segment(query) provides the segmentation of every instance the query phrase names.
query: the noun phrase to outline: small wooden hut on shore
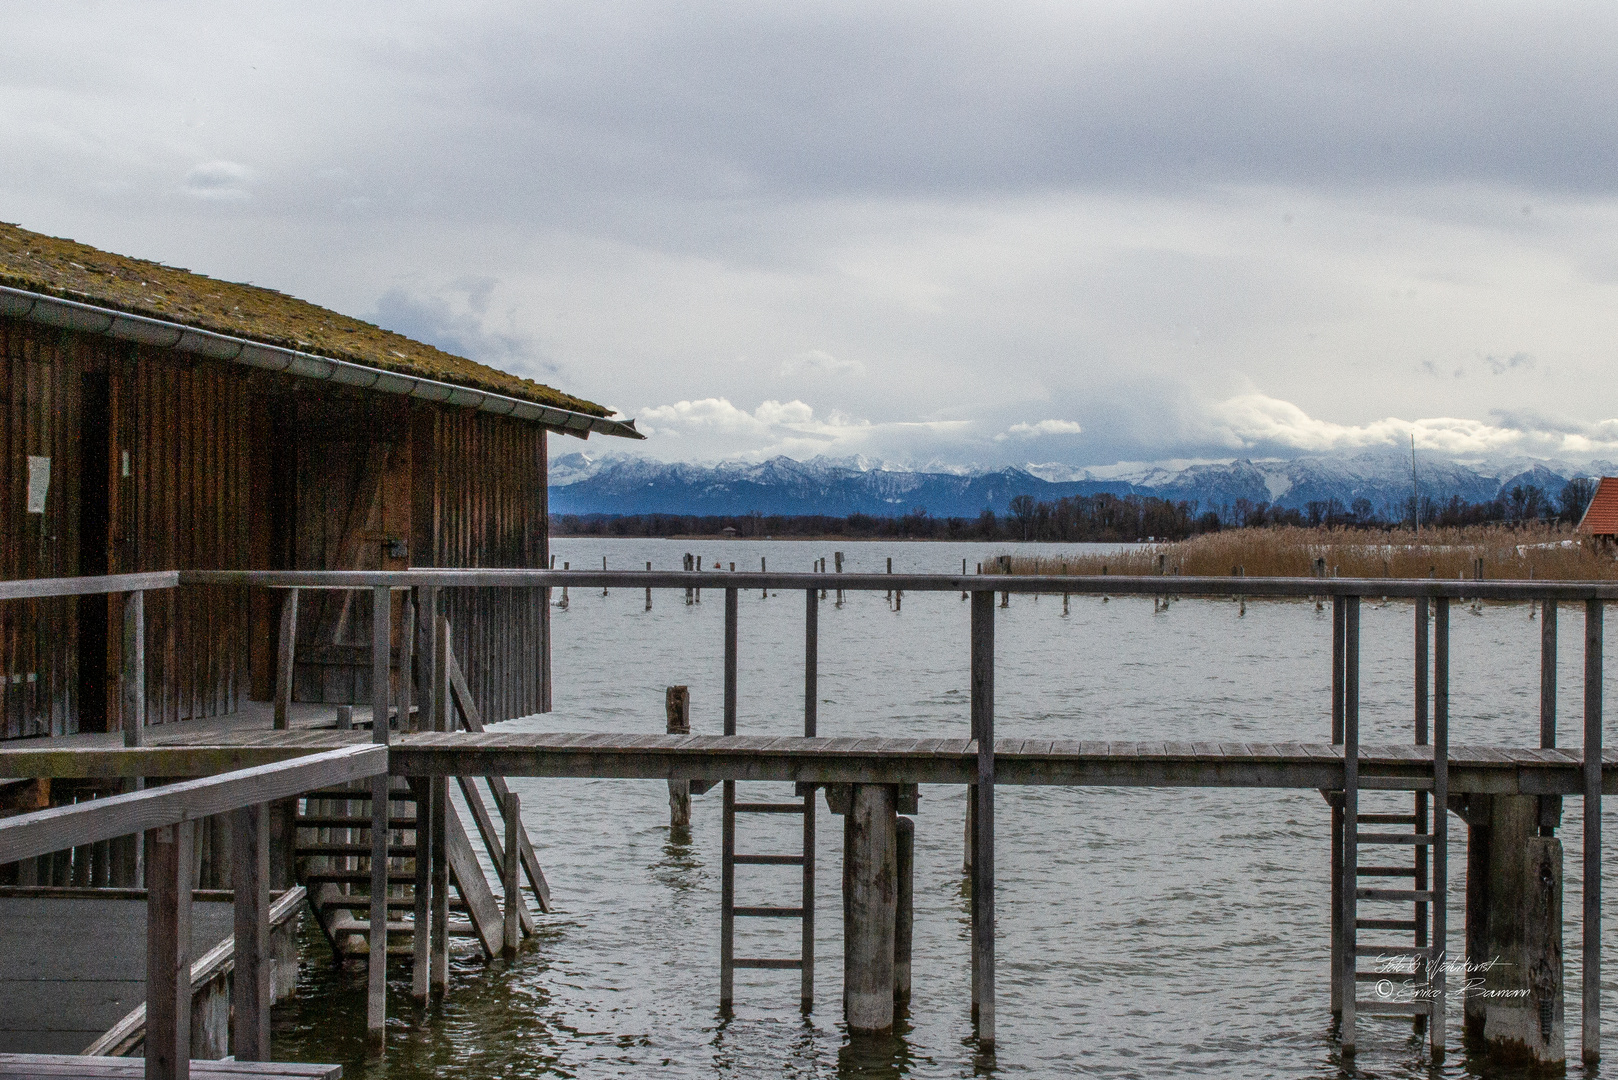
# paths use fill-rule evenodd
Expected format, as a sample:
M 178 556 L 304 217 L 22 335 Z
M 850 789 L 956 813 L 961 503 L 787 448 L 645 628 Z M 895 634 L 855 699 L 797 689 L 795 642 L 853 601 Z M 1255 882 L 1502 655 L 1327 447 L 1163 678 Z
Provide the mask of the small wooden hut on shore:
M 1590 536 L 1598 543 L 1612 544 L 1618 541 L 1618 477 L 1601 477 L 1577 527 L 1577 533 Z
M 599 405 L 265 288 L 231 283 L 0 224 L 0 490 L 0 578 L 17 579 L 181 569 L 401 569 L 419 567 L 543 567 L 548 559 L 546 432 L 642 437 Z M 119 729 L 120 596 L 0 604 L 0 738 Z M 279 594 L 223 587 L 168 590 L 153 597 L 146 610 L 147 723 L 231 714 L 246 699 L 269 700 L 273 689 Z M 525 590 L 455 590 L 450 610 L 457 652 L 486 717 L 502 719 L 549 709 L 549 617 L 543 594 Z M 369 606 L 334 591 L 307 598 L 299 619 L 294 699 L 338 703 L 369 702 Z

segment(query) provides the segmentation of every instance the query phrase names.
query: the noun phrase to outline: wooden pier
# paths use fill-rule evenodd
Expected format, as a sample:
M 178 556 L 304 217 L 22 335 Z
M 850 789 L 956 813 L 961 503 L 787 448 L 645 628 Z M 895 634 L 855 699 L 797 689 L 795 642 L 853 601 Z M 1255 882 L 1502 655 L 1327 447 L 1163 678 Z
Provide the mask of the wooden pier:
M 1435 1061 L 1445 1053 L 1447 825 L 1452 811 L 1466 822 L 1475 847 L 1491 837 L 1490 858 L 1468 874 L 1486 904 L 1518 903 L 1524 874 L 1541 870 L 1534 927 L 1501 947 L 1556 952 L 1532 989 L 1541 1018 L 1478 1012 L 1479 1037 L 1518 1046 L 1540 1065 L 1560 1062 L 1560 842 L 1554 839 L 1564 797 L 1580 797 L 1584 816 L 1581 1053 L 1588 1063 L 1600 1055 L 1600 797 L 1618 788 L 1618 754 L 1601 742 L 1602 615 L 1618 584 L 1582 583 L 1242 578 L 1243 597 L 1330 597 L 1334 608 L 1330 716 L 1299 716 L 1297 728 L 1331 735 L 1322 742 L 1110 742 L 995 738 L 994 593 L 1225 597 L 1236 591 L 1229 579 L 1168 576 L 1079 578 L 994 575 L 838 575 L 838 591 L 961 592 L 970 597 L 970 739 L 821 738 L 815 735 L 818 595 L 830 584 L 825 574 L 424 570 L 387 572 L 182 572 L 139 588 L 243 585 L 370 592 L 376 613 L 372 687 L 386 687 L 393 652 L 413 658 L 416 680 L 401 680 L 397 708 L 373 694 L 371 731 L 296 727 L 285 696 L 269 720 L 144 729 L 124 748 L 56 740 L 0 747 L 0 776 L 126 777 L 207 775 L 376 746 L 390 774 L 436 794 L 451 776 L 590 777 L 724 783 L 727 826 L 738 780 L 793 783 L 810 815 L 814 788 L 837 790 L 845 820 L 845 937 L 871 946 L 845 958 L 845 1003 L 851 1031 L 880 1031 L 894 1022 L 880 986 L 898 986 L 905 912 L 891 889 L 873 887 L 898 851 L 900 799 L 916 784 L 960 784 L 969 787 L 972 1010 L 981 1047 L 992 1051 L 995 1035 L 994 794 L 998 785 L 1173 786 L 1319 790 L 1331 816 L 1332 961 L 1327 993 L 1344 1053 L 1354 1052 L 1357 1020 L 1367 1014 L 1410 1016 L 1424 1029 Z M 457 723 L 442 597 L 458 588 L 552 589 L 557 587 L 691 590 L 700 585 L 725 591 L 724 733 L 715 735 L 522 733 Z M 1556 604 L 1577 602 L 1585 609 L 1583 737 L 1572 747 L 1558 746 L 1554 693 L 1547 696 L 1530 746 L 1452 746 L 1449 740 L 1449 606 L 1456 598 L 1536 602 L 1548 617 L 1539 661 L 1554 677 Z M 800 590 L 805 596 L 804 735 L 760 736 L 737 733 L 739 592 Z M 1364 596 L 1414 599 L 1416 654 L 1410 743 L 1360 744 L 1359 606 Z M 1362 959 L 1404 957 L 1423 996 L 1396 1002 L 1365 997 Z M 440 913 L 446 891 L 444 840 L 436 830 L 417 831 L 417 881 Z M 390 595 L 409 590 L 416 636 L 399 645 L 388 637 Z M 729 921 L 739 914 L 727 887 L 721 939 L 721 1007 L 730 1004 L 730 971 L 746 964 L 729 950 Z M 370 828 L 372 876 L 388 864 L 386 809 Z M 799 969 L 812 987 L 812 928 L 806 928 L 804 959 L 757 964 Z M 1366 852 L 1409 851 L 1409 864 L 1363 863 Z M 380 987 L 383 937 L 370 952 L 373 989 Z M 1360 932 L 1409 934 L 1408 944 L 1366 940 Z M 373 993 L 371 1027 L 381 1031 L 381 995 Z M 1492 938 L 1473 930 L 1469 905 L 1468 949 Z M 432 929 L 434 959 L 442 948 L 441 917 Z M 1519 825 L 1525 812 L 1533 821 L 1533 846 Z M 438 815 L 440 794 L 416 802 Z M 516 861 L 494 861 L 514 881 Z M 727 847 L 727 867 L 745 861 Z M 1408 877 L 1396 887 L 1372 878 Z M 373 910 L 373 934 L 387 918 Z

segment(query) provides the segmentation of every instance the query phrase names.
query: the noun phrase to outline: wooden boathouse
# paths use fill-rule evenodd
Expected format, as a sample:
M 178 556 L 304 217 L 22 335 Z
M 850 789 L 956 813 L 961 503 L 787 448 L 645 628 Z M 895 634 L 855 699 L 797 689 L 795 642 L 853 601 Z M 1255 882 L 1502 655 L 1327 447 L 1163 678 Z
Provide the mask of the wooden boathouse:
M 543 568 L 548 557 L 546 432 L 642 437 L 598 405 L 265 288 L 232 283 L 0 224 L 0 578 L 9 580 L 184 570 L 399 570 L 424 567 Z M 121 597 L 117 595 L 0 605 L 0 738 L 118 730 L 124 721 L 119 706 Z M 245 701 L 271 699 L 280 593 L 232 586 L 154 595 L 145 615 L 146 719 L 151 724 L 231 714 Z M 481 591 L 454 596 L 450 616 L 468 681 L 491 721 L 546 710 L 549 702 L 548 607 L 539 593 Z M 299 620 L 293 695 L 297 701 L 360 704 L 370 701 L 370 611 L 346 593 L 316 594 Z

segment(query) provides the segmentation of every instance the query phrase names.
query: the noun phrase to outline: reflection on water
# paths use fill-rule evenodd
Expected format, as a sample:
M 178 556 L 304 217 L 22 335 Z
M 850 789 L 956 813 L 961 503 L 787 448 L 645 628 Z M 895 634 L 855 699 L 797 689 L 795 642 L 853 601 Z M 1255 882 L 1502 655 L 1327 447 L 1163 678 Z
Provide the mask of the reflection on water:
M 513 780 L 557 902 L 515 964 L 484 964 L 458 940 L 449 998 L 418 1014 L 409 997 L 408 965 L 392 971 L 387 1059 L 365 1062 L 363 974 L 334 972 L 318 929 L 308 929 L 298 999 L 276 1011 L 276 1055 L 344 1063 L 350 1076 L 413 1080 L 430 1076 L 911 1077 L 1025 1076 L 1466 1077 L 1480 1068 L 1460 1053 L 1460 1007 L 1450 1009 L 1450 1059 L 1432 1070 L 1408 1021 L 1362 1020 L 1356 1064 L 1345 1071 L 1336 1053 L 1327 1005 L 1328 812 L 1318 793 L 1175 789 L 1001 788 L 997 801 L 998 1053 L 984 1059 L 971 1039 L 961 788 L 925 786 L 916 824 L 914 989 L 907 1018 L 891 1038 L 849 1040 L 840 1022 L 840 829 L 822 806 L 818 845 L 816 1002 L 811 1015 L 799 1012 L 797 972 L 738 971 L 734 1017 L 718 1017 L 719 789 L 695 799 L 689 837 L 670 837 L 666 786 L 659 782 Z M 1324 741 L 1328 731 L 1330 616 L 1306 602 L 1236 603 L 1086 598 L 1016 597 L 997 616 L 997 727 L 1002 736 L 1159 740 Z M 711 591 L 691 607 L 676 593 L 657 593 L 650 613 L 636 590 L 575 590 L 555 619 L 556 713 L 511 723 L 526 730 L 661 732 L 665 685 L 691 685 L 695 732 L 720 730 L 722 597 Z M 957 594 L 910 594 L 896 613 L 879 592 L 821 605 L 821 734 L 965 737 L 967 608 Z M 1453 615 L 1453 742 L 1531 743 L 1538 737 L 1538 626 L 1525 607 L 1489 606 Z M 802 597 L 742 594 L 739 730 L 792 735 L 801 721 Z M 1409 740 L 1412 608 L 1367 602 L 1363 612 L 1363 739 Z M 676 567 L 687 550 L 743 568 L 808 569 L 833 543 L 562 540 L 555 550 L 575 565 Z M 954 570 L 1007 547 L 945 544 L 843 544 L 849 571 Z M 1577 1057 L 1580 808 L 1570 799 L 1565 821 L 1567 1017 Z M 1564 742 L 1577 742 L 1581 703 L 1580 617 L 1564 612 L 1561 686 Z M 795 901 L 795 868 L 739 867 L 738 903 Z M 795 955 L 795 924 L 738 927 L 739 955 Z M 739 851 L 792 850 L 797 821 L 739 820 Z M 1460 953 L 1464 934 L 1464 828 L 1451 828 L 1450 950 Z M 1611 869 L 1603 896 L 1608 925 L 1618 927 L 1618 877 Z M 741 798 L 780 798 L 785 788 L 741 784 Z M 1618 736 L 1618 710 L 1608 709 L 1608 745 Z

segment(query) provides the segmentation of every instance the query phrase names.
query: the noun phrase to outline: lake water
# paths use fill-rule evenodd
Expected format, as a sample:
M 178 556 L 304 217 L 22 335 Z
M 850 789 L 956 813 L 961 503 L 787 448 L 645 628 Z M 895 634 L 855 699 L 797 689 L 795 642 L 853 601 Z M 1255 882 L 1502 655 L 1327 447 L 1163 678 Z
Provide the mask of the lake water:
M 1460 1050 L 1460 1002 L 1451 1003 L 1448 1061 L 1432 1069 L 1407 1020 L 1362 1019 L 1356 1062 L 1346 1071 L 1331 1040 L 1328 990 L 1329 810 L 1316 792 L 1001 787 L 997 793 L 998 1053 L 977 1055 L 969 1017 L 967 899 L 962 884 L 964 789 L 924 785 L 916 827 L 914 997 L 895 1037 L 851 1043 L 841 1024 L 840 820 L 820 810 L 816 1008 L 799 1013 L 797 972 L 737 972 L 735 1015 L 718 1016 L 719 789 L 695 800 L 691 843 L 670 843 L 664 782 L 513 780 L 557 905 L 512 967 L 457 952 L 449 998 L 422 1017 L 410 1004 L 407 966 L 392 972 L 388 1058 L 364 1060 L 362 974 L 333 972 L 316 929 L 310 930 L 297 1001 L 276 1010 L 276 1056 L 345 1063 L 350 1077 L 962 1077 L 979 1076 L 1460 1077 L 1480 1074 Z M 1015 596 L 997 613 L 996 722 L 999 736 L 1156 740 L 1329 741 L 1330 614 L 1307 602 L 1180 601 L 1157 613 L 1151 599 L 1072 598 Z M 641 590 L 574 589 L 554 618 L 555 713 L 511 722 L 526 730 L 662 732 L 664 686 L 691 686 L 694 732 L 720 732 L 723 592 L 688 607 L 680 593 L 658 592 L 648 613 Z M 956 594 L 908 594 L 896 612 L 880 593 L 849 593 L 845 605 L 820 604 L 820 734 L 967 737 L 968 605 Z M 1538 740 L 1538 625 L 1525 606 L 1455 607 L 1452 622 L 1452 742 L 1533 745 Z M 558 566 L 675 569 L 686 551 L 742 569 L 802 570 L 841 547 L 847 571 L 955 571 L 1022 545 L 878 542 L 591 540 L 555 540 Z M 739 732 L 801 734 L 803 595 L 750 593 L 740 600 Z M 1412 606 L 1366 602 L 1362 616 L 1362 738 L 1369 743 L 1411 739 Z M 1564 819 L 1569 1060 L 1578 1060 L 1580 801 L 1570 798 Z M 1580 741 L 1582 614 L 1563 610 L 1560 678 L 1563 743 Z M 738 867 L 738 903 L 796 904 L 795 868 Z M 737 955 L 796 955 L 794 920 L 740 920 Z M 738 851 L 793 851 L 796 818 L 740 820 Z M 1465 828 L 1451 816 L 1450 951 L 1463 953 Z M 1618 1062 L 1618 999 L 1607 979 L 1605 1058 Z M 1607 859 L 1604 925 L 1618 929 L 1618 859 Z M 742 785 L 739 797 L 781 795 L 786 785 Z

